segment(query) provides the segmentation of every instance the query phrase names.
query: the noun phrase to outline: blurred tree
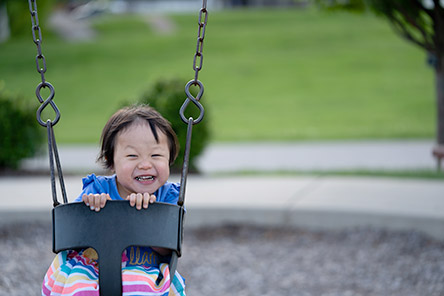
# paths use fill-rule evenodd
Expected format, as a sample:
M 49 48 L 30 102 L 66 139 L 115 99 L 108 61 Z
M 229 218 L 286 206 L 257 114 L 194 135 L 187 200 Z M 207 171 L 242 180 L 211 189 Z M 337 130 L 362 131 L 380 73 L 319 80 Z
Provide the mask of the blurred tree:
M 39 149 L 43 143 L 45 134 L 44 130 L 36 122 L 35 110 L 38 108 L 34 104 L 27 102 L 24 98 L 12 95 L 3 89 L 4 84 L 0 79 L 0 167 L 0 171 L 9 168 L 14 169 L 18 168 L 21 160 L 27 157 L 33 156 Z
M 138 102 L 148 104 L 154 108 L 166 118 L 171 123 L 172 127 L 176 133 L 179 141 L 181 150 L 176 161 L 171 168 L 173 173 L 180 173 L 184 159 L 184 151 L 186 143 L 187 129 L 187 125 L 180 118 L 179 111 L 187 96 L 183 90 L 188 81 L 175 78 L 161 79 L 155 82 L 153 86 L 141 96 Z M 196 165 L 196 158 L 203 152 L 209 141 L 210 137 L 210 130 L 208 124 L 208 108 L 208 104 L 203 96 L 201 99 L 205 101 L 205 115 L 204 122 L 193 127 L 189 165 L 190 172 L 198 172 L 198 168 Z M 186 118 L 192 117 L 196 120 L 201 112 L 191 102 L 184 113 Z M 197 88 L 191 88 L 190 91 L 194 97 L 196 95 Z
M 31 18 L 29 10 L 29 6 L 28 1 L 6 0 L 0 0 L 0 12 L 2 12 L 2 16 L 6 16 L 7 20 L 6 21 L 9 31 L 7 35 L 13 37 L 31 34 Z M 56 1 L 54 0 L 37 0 L 37 4 L 38 12 L 39 22 L 42 27 L 46 27 L 45 23 L 49 16 Z
M 397 33 L 405 39 L 424 49 L 427 53 L 428 61 L 435 71 L 436 86 L 437 118 L 437 134 L 436 138 L 438 146 L 444 147 L 444 0 L 316 0 L 321 7 L 332 10 L 337 9 L 342 9 L 362 12 L 367 10 L 371 10 L 376 14 L 385 18 L 391 23 Z

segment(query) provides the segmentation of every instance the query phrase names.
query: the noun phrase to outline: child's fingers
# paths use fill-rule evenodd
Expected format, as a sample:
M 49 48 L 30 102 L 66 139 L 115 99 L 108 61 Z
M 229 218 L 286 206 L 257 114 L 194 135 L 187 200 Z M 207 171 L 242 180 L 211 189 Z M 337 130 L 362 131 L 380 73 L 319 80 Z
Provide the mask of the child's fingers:
M 138 193 L 133 193 L 129 195 L 128 195 L 126 199 L 130 201 L 130 206 L 134 207 L 134 206 L 139 210 L 148 208 L 148 207 L 150 203 L 154 203 L 156 200 L 156 196 L 148 193 L 142 193 L 144 194 Z
M 143 204 L 143 206 L 146 210 L 149 206 L 149 204 L 151 204 L 155 202 L 156 200 L 156 196 L 148 193 L 144 193 Z
M 150 201 L 150 194 L 148 193 L 144 193 L 143 196 L 143 208 L 146 209 L 148 208 Z
M 130 201 L 130 206 L 134 207 L 136 203 L 136 195 L 135 193 L 131 193 L 133 194 L 128 195 L 126 199 Z
M 89 205 L 91 210 L 94 210 L 96 206 L 95 205 L 95 195 L 93 194 L 89 194 L 87 197 L 88 200 L 87 205 Z
M 101 207 L 102 209 L 101 203 L 102 205 L 102 195 L 104 200 L 105 199 L 105 195 L 103 194 L 95 194 L 94 197 L 94 209 L 96 212 L 100 211 Z
M 144 197 L 141 193 L 137 193 L 136 196 L 136 209 L 140 210 L 141 208 L 142 210 L 142 206 Z
M 100 211 L 101 208 L 104 208 L 105 205 L 107 200 L 111 200 L 111 199 L 109 195 L 104 193 L 102 194 L 83 194 L 82 196 L 82 200 L 86 205 L 90 207 L 91 210 Z
M 82 201 L 86 204 L 84 205 L 89 206 L 89 199 L 87 194 L 83 194 L 82 197 Z
M 154 195 L 150 195 L 150 203 L 152 203 L 156 202 L 156 196 Z
M 104 208 L 104 207 L 109 196 L 108 194 L 101 194 L 100 197 L 100 208 Z M 96 210 L 97 212 L 97 209 Z

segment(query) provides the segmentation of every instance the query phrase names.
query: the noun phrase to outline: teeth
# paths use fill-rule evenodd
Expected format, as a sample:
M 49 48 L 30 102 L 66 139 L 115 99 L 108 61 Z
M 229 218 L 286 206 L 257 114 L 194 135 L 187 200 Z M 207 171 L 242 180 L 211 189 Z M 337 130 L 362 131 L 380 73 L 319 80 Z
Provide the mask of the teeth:
M 152 176 L 138 176 L 135 178 L 139 181 L 143 181 L 152 180 L 155 178 Z

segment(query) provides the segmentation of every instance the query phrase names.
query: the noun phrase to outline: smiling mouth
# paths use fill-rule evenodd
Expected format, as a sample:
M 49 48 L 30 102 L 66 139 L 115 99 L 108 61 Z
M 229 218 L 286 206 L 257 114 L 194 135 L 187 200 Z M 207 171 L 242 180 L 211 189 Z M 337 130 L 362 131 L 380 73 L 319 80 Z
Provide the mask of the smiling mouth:
M 150 181 L 154 180 L 154 176 L 137 176 L 135 179 L 139 181 Z

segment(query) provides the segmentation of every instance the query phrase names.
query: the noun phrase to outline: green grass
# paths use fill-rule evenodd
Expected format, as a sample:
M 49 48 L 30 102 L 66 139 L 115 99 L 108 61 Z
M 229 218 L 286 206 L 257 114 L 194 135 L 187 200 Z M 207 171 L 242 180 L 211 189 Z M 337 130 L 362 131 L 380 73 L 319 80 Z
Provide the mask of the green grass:
M 292 170 L 266 171 L 242 171 L 222 173 L 216 173 L 215 176 L 223 176 L 228 175 L 232 176 L 234 174 L 246 176 L 269 175 L 296 176 L 336 176 L 361 177 L 395 178 L 406 179 L 418 179 L 433 180 L 444 181 L 444 172 L 435 170 L 425 170 L 419 169 L 417 170 L 346 170 L 342 171 L 340 170 L 318 171 L 300 171 Z
M 204 65 L 199 77 L 205 87 L 205 97 L 202 103 L 210 110 L 203 124 L 210 124 L 213 131 L 213 141 L 297 140 L 318 139 L 406 138 L 434 138 L 435 112 L 434 73 L 426 64 L 423 51 L 398 37 L 384 20 L 368 15 L 358 15 L 343 13 L 328 14 L 312 10 L 239 10 L 210 13 L 204 46 Z M 43 51 L 47 59 L 47 79 L 55 86 L 56 94 L 55 101 L 63 114 L 56 128 L 58 142 L 67 143 L 97 142 L 102 128 L 110 114 L 125 100 L 134 100 L 159 78 L 180 77 L 189 80 L 193 78 L 192 60 L 196 46 L 197 26 L 197 15 L 170 15 L 177 29 L 171 34 L 163 35 L 153 31 L 142 17 L 130 16 L 109 16 L 96 19 L 94 24 L 99 36 L 92 42 L 68 43 L 52 36 L 44 37 Z M 30 34 L 29 38 L 12 40 L 0 45 L 0 77 L 9 91 L 22 94 L 35 102 L 34 90 L 40 78 L 35 68 L 36 49 Z

